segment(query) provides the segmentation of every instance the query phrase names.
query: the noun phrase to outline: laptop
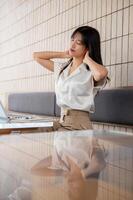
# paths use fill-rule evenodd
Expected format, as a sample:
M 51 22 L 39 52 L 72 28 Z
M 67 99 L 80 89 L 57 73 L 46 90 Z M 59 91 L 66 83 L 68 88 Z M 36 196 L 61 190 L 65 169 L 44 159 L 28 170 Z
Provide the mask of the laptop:
M 2 104 L 1 100 L 0 103 L 0 124 L 1 124 L 0 128 L 6 126 L 3 124 L 10 124 L 11 127 L 11 124 L 16 124 L 16 125 L 18 129 L 18 125 L 19 126 L 23 128 L 26 126 L 31 127 L 51 127 L 53 124 L 53 120 L 49 117 L 43 117 L 35 115 L 23 114 L 20 113 L 20 114 L 9 112 L 10 113 L 6 112 L 6 111 L 3 105 Z

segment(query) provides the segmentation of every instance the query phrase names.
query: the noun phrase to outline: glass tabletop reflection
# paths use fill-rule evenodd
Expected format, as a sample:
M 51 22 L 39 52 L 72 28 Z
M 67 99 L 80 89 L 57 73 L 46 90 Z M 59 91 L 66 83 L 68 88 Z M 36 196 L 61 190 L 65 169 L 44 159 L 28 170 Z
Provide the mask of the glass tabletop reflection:
M 129 200 L 133 200 L 133 136 L 126 134 L 128 133 L 113 131 L 106 131 L 87 130 L 81 131 L 39 133 L 6 135 L 0 136 L 0 200 L 59 200 L 107 200 L 114 199 Z

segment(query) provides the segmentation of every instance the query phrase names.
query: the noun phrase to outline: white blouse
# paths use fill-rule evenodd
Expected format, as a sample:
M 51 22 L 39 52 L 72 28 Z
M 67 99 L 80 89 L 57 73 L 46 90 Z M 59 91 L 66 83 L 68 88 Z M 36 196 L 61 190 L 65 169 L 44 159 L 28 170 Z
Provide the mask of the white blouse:
M 70 165 L 69 161 L 68 163 L 68 158 L 72 161 L 80 168 L 83 178 L 87 178 L 89 175 L 100 172 L 105 166 L 106 164 L 105 159 L 107 155 L 107 153 L 103 148 L 98 142 L 97 138 L 93 135 L 93 131 L 92 130 L 89 130 L 85 131 L 81 131 L 79 132 L 75 131 L 66 133 L 68 134 L 63 134 L 63 132 L 60 133 L 62 134 L 58 134 L 58 133 L 54 135 L 54 150 L 52 156 L 52 164 L 49 168 L 56 169 L 61 169 L 65 171 L 69 171 Z M 99 159 L 92 160 L 92 154 L 93 152 L 93 156 L 97 158 L 98 157 Z M 94 153 L 95 146 L 97 150 Z M 61 164 L 61 160 L 63 161 Z
M 98 91 L 104 87 L 107 81 L 107 79 L 105 79 L 97 84 L 97 86 L 94 86 L 94 82 L 92 73 L 91 71 L 86 69 L 86 65 L 83 63 L 74 71 L 69 75 L 68 75 L 70 67 L 70 64 L 59 76 L 60 70 L 64 67 L 64 63 L 60 63 L 54 62 L 55 85 L 55 91 L 56 95 L 57 103 L 61 108 L 66 109 L 73 109 L 91 112 L 93 113 L 95 110 L 94 102 L 94 98 Z

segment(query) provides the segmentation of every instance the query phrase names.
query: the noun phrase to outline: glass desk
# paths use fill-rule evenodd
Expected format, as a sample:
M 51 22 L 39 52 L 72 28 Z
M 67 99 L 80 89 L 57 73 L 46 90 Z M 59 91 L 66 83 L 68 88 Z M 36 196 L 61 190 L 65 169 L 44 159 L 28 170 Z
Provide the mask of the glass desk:
M 40 128 L 40 129 L 42 128 L 46 129 L 52 127 L 53 125 L 53 121 L 47 120 L 45 122 L 45 118 L 44 120 L 32 122 L 16 122 L 18 123 L 14 122 L 0 123 L 0 135 L 5 134 L 10 134 L 12 131 L 17 132 L 25 132 L 23 131 L 32 132 L 34 130 L 36 130 Z
M 0 200 L 69 200 L 89 200 L 87 199 L 96 200 L 133 200 L 133 136 L 129 136 L 126 134 L 113 131 L 96 131 L 88 130 L 86 131 L 58 132 L 44 133 L 5 135 L 0 136 Z

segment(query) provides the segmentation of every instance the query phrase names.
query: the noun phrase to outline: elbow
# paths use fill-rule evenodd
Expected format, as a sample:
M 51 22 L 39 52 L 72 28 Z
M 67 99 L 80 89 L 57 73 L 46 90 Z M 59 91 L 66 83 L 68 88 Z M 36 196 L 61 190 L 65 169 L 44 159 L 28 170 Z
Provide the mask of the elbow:
M 108 70 L 105 68 L 104 68 L 101 74 L 101 79 L 106 78 L 108 74 Z
M 34 52 L 33 55 L 33 59 L 37 61 L 38 57 L 36 52 Z
M 97 73 L 94 77 L 95 81 L 99 81 L 105 78 L 106 76 L 107 78 L 108 72 L 108 71 L 105 67 L 102 71 Z

